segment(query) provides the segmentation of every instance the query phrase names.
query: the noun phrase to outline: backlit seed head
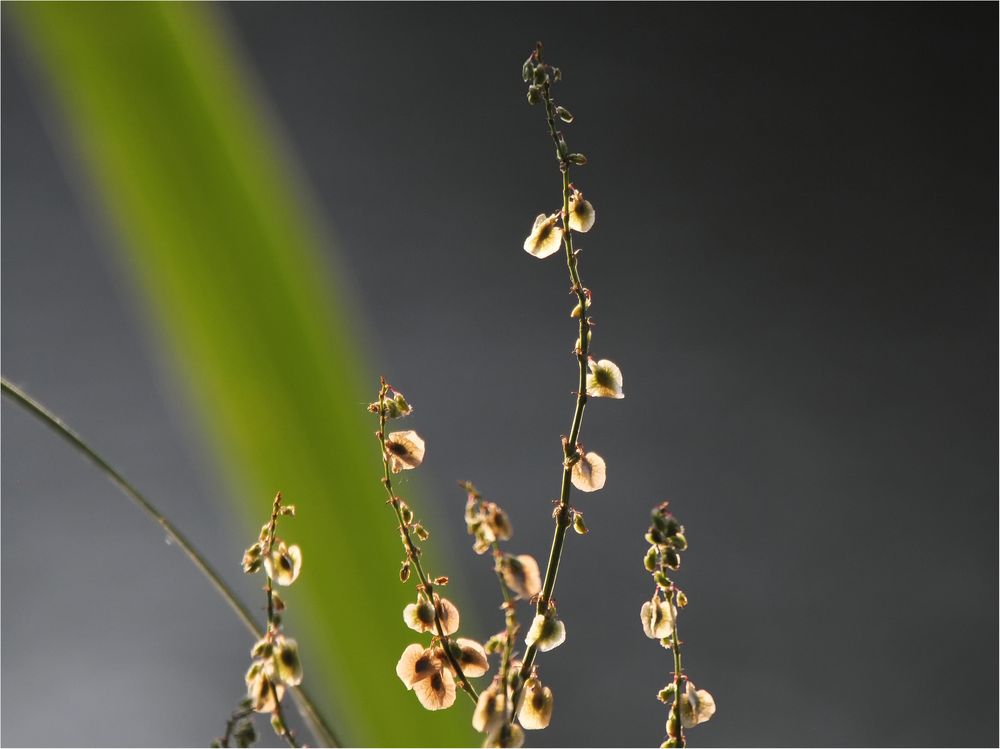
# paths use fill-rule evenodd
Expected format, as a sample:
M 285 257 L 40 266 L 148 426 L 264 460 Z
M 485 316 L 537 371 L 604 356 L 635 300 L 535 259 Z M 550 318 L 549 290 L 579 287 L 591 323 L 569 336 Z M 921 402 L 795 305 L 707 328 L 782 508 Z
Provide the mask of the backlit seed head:
M 524 733 L 521 727 L 516 723 L 510 724 L 502 723 L 489 733 L 483 745 L 485 747 L 505 747 L 511 749 L 517 749 L 523 746 L 524 740 Z
M 284 686 L 274 683 L 262 668 L 255 675 L 248 685 L 247 694 L 254 712 L 267 713 L 273 712 L 284 695 Z
M 396 392 L 393 401 L 394 405 L 403 417 L 412 413 L 412 408 L 401 393 Z
M 540 259 L 548 257 L 558 251 L 561 245 L 563 232 L 556 222 L 558 214 L 549 215 L 539 214 L 536 218 L 531 232 L 524 243 L 524 250 L 535 257 Z
M 577 232 L 586 233 L 593 227 L 596 217 L 596 213 L 591 203 L 583 198 L 583 194 L 578 191 L 574 190 L 569 202 L 569 225 L 572 230 Z
M 266 659 L 271 657 L 273 653 L 273 646 L 270 640 L 266 637 L 257 641 L 252 648 L 250 653 L 252 658 Z
M 597 491 L 604 487 L 606 480 L 606 463 L 598 454 L 590 452 L 585 454 L 573 465 L 571 479 L 574 486 L 580 491 L 589 492 Z
M 436 608 L 437 616 L 440 621 L 444 635 L 449 635 L 453 634 L 459 629 L 460 617 L 459 611 L 455 605 L 448 600 L 443 598 L 439 598 L 435 595 L 437 602 Z
M 271 715 L 270 723 L 275 733 L 280 736 L 284 735 L 286 731 L 285 725 L 277 712 L 276 712 Z
M 469 677 L 474 678 L 484 675 L 489 667 L 487 656 L 484 647 L 474 640 L 458 637 L 455 643 L 458 651 L 456 658 L 464 674 Z
M 675 715 L 671 712 L 666 723 L 665 727 L 667 735 L 672 739 L 677 739 L 679 732 L 679 726 Z
M 282 540 L 272 550 L 271 554 L 264 559 L 266 574 L 278 584 L 284 586 L 291 585 L 297 578 L 301 570 L 302 562 L 302 556 L 301 549 L 296 545 L 287 546 Z
M 656 594 L 653 599 L 644 603 L 641 610 L 641 618 L 643 629 L 647 637 L 654 639 L 664 638 L 672 633 L 677 611 L 672 604 L 661 599 Z
M 245 573 L 250 574 L 256 573 L 261 567 L 263 562 L 262 553 L 262 547 L 260 543 L 255 543 L 245 551 L 242 560 L 242 566 Z
M 434 609 L 430 602 L 426 600 L 421 600 L 416 603 L 408 604 L 404 609 L 403 618 L 408 627 L 418 632 L 423 632 L 434 631 L 435 627 L 434 613 Z
M 442 669 L 438 669 L 427 678 L 416 682 L 413 686 L 413 690 L 422 706 L 428 710 L 435 710 L 446 709 L 454 703 L 456 695 L 456 687 L 454 679 L 450 671 Z
M 478 732 L 490 733 L 505 720 L 504 697 L 496 683 L 481 692 L 472 719 L 472 726 Z
M 546 687 L 536 678 L 530 678 L 525 685 L 525 695 L 517 717 L 523 728 L 529 730 L 537 730 L 546 728 L 550 723 L 553 707 L 553 696 L 550 688 Z
M 589 362 L 590 372 L 587 376 L 587 396 L 619 399 L 624 398 L 622 373 L 618 366 L 612 361 L 605 359 L 595 362 L 592 358 Z
M 521 555 L 515 556 L 508 555 L 503 558 L 501 571 L 505 583 L 517 598 L 529 599 L 541 591 L 541 578 L 538 564 L 531 555 Z
M 644 558 L 644 565 L 647 571 L 651 572 L 655 571 L 657 558 L 657 546 L 653 545 L 648 550 Z
M 430 678 L 432 674 L 440 670 L 441 664 L 434 649 L 426 649 L 421 645 L 415 643 L 407 646 L 397 664 L 396 669 L 397 675 L 408 689 L 412 689 L 414 685 L 422 680 Z
M 681 715 L 681 722 L 684 728 L 691 728 L 710 719 L 716 711 L 716 706 L 713 696 L 705 689 L 696 689 L 694 684 L 688 679 L 681 701 L 680 709 Z
M 414 430 L 394 432 L 389 434 L 385 445 L 391 471 L 396 474 L 403 470 L 409 470 L 417 467 L 421 464 L 425 454 L 425 442 Z
M 527 646 L 537 645 L 538 650 L 546 652 L 557 647 L 565 641 L 566 635 L 565 626 L 556 616 L 554 612 L 550 609 L 547 613 L 536 615 L 526 637 Z
M 277 645 L 273 656 L 275 664 L 277 681 L 289 686 L 294 686 L 301 683 L 303 676 L 303 671 L 297 643 L 294 639 L 281 638 Z

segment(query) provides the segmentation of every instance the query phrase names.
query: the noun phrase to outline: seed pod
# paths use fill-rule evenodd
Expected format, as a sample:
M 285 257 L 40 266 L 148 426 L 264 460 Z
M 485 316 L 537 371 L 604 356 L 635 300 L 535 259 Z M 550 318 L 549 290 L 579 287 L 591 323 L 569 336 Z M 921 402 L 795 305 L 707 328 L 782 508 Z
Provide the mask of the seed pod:
M 413 526 L 413 530 L 416 536 L 422 541 L 426 541 L 429 537 L 429 533 L 419 522 Z
M 400 504 L 400 511 L 403 521 L 404 525 L 409 525 L 413 519 L 413 513 L 410 507 L 406 503 L 401 501 Z
M 683 591 L 678 591 L 677 598 L 677 606 L 680 608 L 684 608 L 688 603 L 688 599 L 686 595 Z
M 585 165 L 588 163 L 587 157 L 581 153 L 573 153 L 568 156 L 567 159 L 569 163 L 580 166 Z
M 533 85 L 529 87 L 527 94 L 527 99 L 529 104 L 533 105 L 537 104 L 540 100 L 540 89 L 537 85 Z
M 647 552 L 644 559 L 644 565 L 648 572 L 652 572 L 656 569 L 657 550 L 657 546 L 651 546 Z
M 679 551 L 683 551 L 687 548 L 687 544 L 686 537 L 681 533 L 677 533 L 670 538 L 673 547 Z
M 586 535 L 590 530 L 586 527 L 582 514 L 576 513 L 573 520 L 573 527 L 575 532 L 580 535 Z
M 671 704 L 674 700 L 676 690 L 676 686 L 674 683 L 670 683 L 660 690 L 657 696 L 658 700 L 666 704 Z
M 667 591 L 672 585 L 671 581 L 669 579 L 662 571 L 658 571 L 653 575 L 654 579 L 658 586 Z
M 568 110 L 561 106 L 556 106 L 556 113 L 560 118 L 564 122 L 568 124 L 573 122 L 573 116 Z
M 406 583 L 410 577 L 411 571 L 411 567 L 409 561 L 407 561 L 402 564 L 399 575 L 401 582 Z
M 665 553 L 664 557 L 666 566 L 673 570 L 679 569 L 681 561 L 680 556 L 674 549 L 668 549 Z
M 535 84 L 540 84 L 544 83 L 547 77 L 547 73 L 542 65 L 534 67 L 533 76 Z

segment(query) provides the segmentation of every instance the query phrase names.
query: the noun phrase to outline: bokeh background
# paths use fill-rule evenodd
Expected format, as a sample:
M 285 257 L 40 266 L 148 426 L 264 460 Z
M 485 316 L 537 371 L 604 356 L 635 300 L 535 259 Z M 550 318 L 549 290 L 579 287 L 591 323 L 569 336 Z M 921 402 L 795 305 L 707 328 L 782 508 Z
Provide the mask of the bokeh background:
M 540 110 L 526 105 L 519 67 L 537 38 L 565 74 L 556 97 L 577 115 L 566 136 L 591 162 L 573 175 L 597 208 L 597 227 L 581 241 L 583 280 L 595 291 L 595 352 L 622 365 L 627 399 L 588 406 L 583 438 L 610 466 L 606 490 L 574 498 L 592 533 L 569 539 L 556 596 L 569 640 L 538 662 L 557 699 L 551 729 L 527 737 L 532 745 L 658 745 L 666 712 L 653 696 L 670 676 L 669 654 L 642 635 L 637 612 L 651 590 L 641 563 L 649 507 L 669 498 L 692 542 L 678 579 L 693 601 L 681 620 L 689 675 L 716 696 L 719 714 L 689 736 L 698 745 L 989 745 L 997 740 L 997 5 L 448 5 L 256 3 L 217 5 L 2 6 L 2 373 L 51 406 L 160 505 L 255 606 L 259 592 L 237 565 L 277 488 L 300 508 L 286 535 L 305 546 L 303 581 L 289 592 L 290 621 L 307 657 L 307 683 L 349 744 L 474 744 L 468 704 L 426 715 L 391 670 L 410 636 L 398 617 L 411 592 L 394 581 L 399 555 L 391 515 L 379 500 L 379 458 L 364 409 L 382 372 L 417 406 L 411 423 L 429 442 L 426 465 L 403 485 L 432 529 L 433 572 L 450 574 L 468 635 L 484 639 L 502 626 L 490 564 L 470 551 L 456 479 L 469 477 L 513 516 L 512 550 L 546 558 L 575 372 L 565 266 L 558 257 L 538 262 L 520 249 L 535 214 L 556 208 L 560 183 Z M 8 745 L 203 745 L 216 735 L 240 693 L 250 640 L 186 560 L 89 465 L 9 401 L 2 408 L 2 742 Z

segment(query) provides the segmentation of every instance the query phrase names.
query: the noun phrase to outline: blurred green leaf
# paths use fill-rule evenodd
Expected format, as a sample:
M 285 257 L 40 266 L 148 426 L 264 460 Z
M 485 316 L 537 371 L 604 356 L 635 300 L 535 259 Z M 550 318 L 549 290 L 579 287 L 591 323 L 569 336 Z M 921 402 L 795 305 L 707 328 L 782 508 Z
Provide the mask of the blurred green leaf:
M 320 239 L 288 167 L 213 7 L 198 3 L 27 3 L 13 9 L 65 112 L 70 130 L 112 222 L 120 232 L 125 257 L 166 339 L 253 527 L 262 520 L 277 489 L 301 510 L 289 533 L 305 550 L 304 572 L 296 589 L 311 628 L 308 669 L 312 693 L 329 692 L 332 703 L 319 706 L 350 744 L 468 744 L 473 741 L 467 705 L 442 713 L 426 713 L 395 677 L 394 666 L 409 638 L 401 620 L 401 587 L 396 579 L 401 550 L 378 483 L 379 461 L 365 404 L 374 397 L 375 383 L 367 380 L 352 312 L 335 287 L 321 251 Z

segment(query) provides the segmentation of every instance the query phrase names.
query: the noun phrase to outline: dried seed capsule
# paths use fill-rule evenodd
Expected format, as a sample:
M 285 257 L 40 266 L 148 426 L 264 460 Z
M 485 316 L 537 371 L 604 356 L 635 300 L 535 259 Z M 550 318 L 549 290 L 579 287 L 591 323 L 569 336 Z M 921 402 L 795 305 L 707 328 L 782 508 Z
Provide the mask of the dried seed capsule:
M 644 561 L 644 565 L 648 572 L 652 572 L 656 569 L 657 549 L 655 545 L 650 547 L 645 556 Z
M 590 530 L 586 527 L 582 514 L 576 513 L 573 520 L 573 527 L 575 532 L 580 535 L 586 535 Z
M 411 571 L 410 563 L 407 561 L 402 564 L 399 575 L 401 582 L 406 583 L 410 577 Z
M 568 124 L 573 122 L 573 116 L 568 110 L 561 106 L 556 106 L 556 113 L 560 118 L 564 122 Z
M 586 165 L 588 161 L 586 156 L 581 153 L 573 153 L 568 156 L 567 159 L 570 163 L 579 166 Z

